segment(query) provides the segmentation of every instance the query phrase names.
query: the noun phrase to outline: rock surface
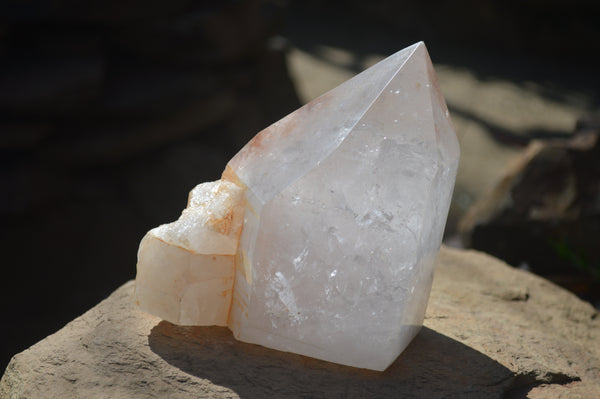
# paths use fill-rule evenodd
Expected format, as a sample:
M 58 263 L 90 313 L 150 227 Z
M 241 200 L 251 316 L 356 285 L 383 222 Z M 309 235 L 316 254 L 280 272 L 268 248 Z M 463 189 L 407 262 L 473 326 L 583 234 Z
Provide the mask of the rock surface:
M 600 396 L 600 316 L 590 305 L 545 280 L 523 271 L 514 269 L 491 257 L 477 252 L 443 248 L 438 258 L 437 269 L 424 327 L 408 348 L 386 371 L 381 373 L 347 367 L 236 341 L 224 327 L 179 327 L 139 311 L 132 302 L 133 282 L 126 283 L 107 299 L 54 334 L 13 358 L 0 382 L 0 398 L 70 398 L 74 397 L 149 398 L 228 397 L 261 398 L 271 396 L 284 397 L 363 397 L 492 398 L 496 397 L 591 398 Z
M 600 250 L 596 233 L 600 230 L 600 129 L 582 128 L 569 139 L 534 140 L 515 161 L 509 164 L 495 188 L 486 195 L 480 197 L 460 221 L 459 228 L 465 246 L 491 254 L 512 265 L 527 265 L 528 269 L 568 289 L 594 304 L 600 305 Z

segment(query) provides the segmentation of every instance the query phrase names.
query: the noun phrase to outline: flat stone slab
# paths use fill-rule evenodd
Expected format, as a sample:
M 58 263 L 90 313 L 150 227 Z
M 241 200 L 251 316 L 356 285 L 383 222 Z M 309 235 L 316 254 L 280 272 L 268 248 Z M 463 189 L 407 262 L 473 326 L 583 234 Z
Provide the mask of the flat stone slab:
M 133 304 L 133 281 L 126 283 L 105 300 L 52 335 L 13 357 L 0 382 L 0 398 L 254 398 L 277 397 L 306 398 L 364 397 L 489 398 L 513 397 L 548 398 L 600 398 L 600 318 L 596 310 L 570 293 L 537 276 L 510 267 L 496 259 L 478 252 L 442 248 L 438 257 L 436 274 L 424 327 L 407 349 L 384 373 L 343 366 L 236 341 L 225 327 L 179 327 L 144 313 Z

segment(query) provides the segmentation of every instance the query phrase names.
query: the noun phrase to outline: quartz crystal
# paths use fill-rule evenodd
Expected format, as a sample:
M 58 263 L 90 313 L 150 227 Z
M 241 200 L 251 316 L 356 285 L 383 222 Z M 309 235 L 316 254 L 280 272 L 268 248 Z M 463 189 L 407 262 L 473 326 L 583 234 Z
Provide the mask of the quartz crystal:
M 138 254 L 136 300 L 143 309 L 176 324 L 228 326 L 238 340 L 351 366 L 384 371 L 411 341 L 422 325 L 433 276 L 434 260 L 440 245 L 455 178 L 459 155 L 458 143 L 424 43 L 418 43 L 396 53 L 260 132 L 228 164 L 220 181 L 198 185 L 191 193 L 187 206 L 178 221 L 152 229 L 143 239 Z

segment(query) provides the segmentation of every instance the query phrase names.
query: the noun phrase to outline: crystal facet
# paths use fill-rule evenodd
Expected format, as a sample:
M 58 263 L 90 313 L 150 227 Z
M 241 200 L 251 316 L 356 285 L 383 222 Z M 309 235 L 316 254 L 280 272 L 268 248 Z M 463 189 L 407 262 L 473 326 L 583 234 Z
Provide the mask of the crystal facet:
M 442 237 L 459 159 L 458 143 L 425 46 L 419 42 L 387 58 L 259 133 L 228 164 L 221 181 L 199 185 L 192 191 L 188 206 L 178 221 L 151 230 L 142 241 L 138 256 L 136 299 L 142 308 L 174 323 L 189 325 L 227 325 L 239 340 L 356 367 L 383 370 L 401 353 L 422 326 L 433 275 L 433 265 Z

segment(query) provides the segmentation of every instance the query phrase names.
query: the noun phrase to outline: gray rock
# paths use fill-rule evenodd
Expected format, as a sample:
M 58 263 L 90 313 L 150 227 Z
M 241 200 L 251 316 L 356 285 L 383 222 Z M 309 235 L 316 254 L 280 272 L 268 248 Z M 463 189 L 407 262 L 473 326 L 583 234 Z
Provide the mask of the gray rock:
M 581 123 L 581 131 L 569 138 L 533 142 L 507 167 L 502 178 L 488 195 L 481 197 L 462 218 L 459 227 L 465 246 L 491 254 L 514 266 L 523 266 L 576 293 L 581 297 L 600 306 L 600 248 L 597 237 L 600 224 L 600 132 L 591 130 L 593 121 Z
M 126 283 L 107 299 L 57 332 L 13 358 L 0 382 L 0 397 L 5 398 L 106 398 L 188 398 L 241 397 L 246 398 L 283 397 L 425 397 L 429 398 L 562 397 L 600 398 L 600 318 L 593 307 L 545 280 L 523 271 L 514 269 L 491 257 L 477 252 L 443 248 L 440 254 L 433 288 L 424 327 L 414 341 L 389 369 L 381 373 L 342 366 L 235 341 L 228 329 L 213 327 L 181 327 L 162 321 L 137 309 L 132 300 L 133 281 Z

